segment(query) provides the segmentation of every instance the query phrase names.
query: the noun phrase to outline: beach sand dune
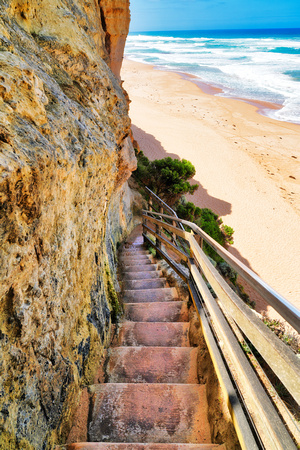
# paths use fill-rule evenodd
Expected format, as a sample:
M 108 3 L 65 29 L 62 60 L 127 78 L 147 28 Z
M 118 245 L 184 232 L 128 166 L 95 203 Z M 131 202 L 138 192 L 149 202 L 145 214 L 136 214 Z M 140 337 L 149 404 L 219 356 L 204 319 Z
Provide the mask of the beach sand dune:
M 259 114 L 256 106 L 240 101 L 207 94 L 192 82 L 174 73 L 157 70 L 147 65 L 125 60 L 122 72 L 122 80 L 131 100 L 130 111 L 133 133 L 144 153 L 151 159 L 162 158 L 168 156 L 187 159 L 196 166 L 195 182 L 199 184 L 199 188 L 191 199 L 197 206 L 210 208 L 222 217 L 224 223 L 235 228 L 234 243 L 230 251 L 293 304 L 300 309 L 300 289 L 299 285 L 300 257 L 300 125 L 277 121 Z M 266 308 L 258 302 L 258 311 Z

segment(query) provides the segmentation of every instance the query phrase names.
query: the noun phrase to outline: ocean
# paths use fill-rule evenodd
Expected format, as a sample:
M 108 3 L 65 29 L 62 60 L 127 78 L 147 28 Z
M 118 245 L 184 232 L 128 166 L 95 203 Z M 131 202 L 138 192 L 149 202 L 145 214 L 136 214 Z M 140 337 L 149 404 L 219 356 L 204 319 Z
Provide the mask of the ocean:
M 176 31 L 129 33 L 125 49 L 125 57 L 132 60 L 153 65 L 157 68 L 188 74 L 198 77 L 200 81 L 222 90 L 216 95 L 228 97 L 269 102 L 281 105 L 280 109 L 263 108 L 263 113 L 275 119 L 289 122 L 300 123 L 300 29 L 276 29 L 270 30 Z

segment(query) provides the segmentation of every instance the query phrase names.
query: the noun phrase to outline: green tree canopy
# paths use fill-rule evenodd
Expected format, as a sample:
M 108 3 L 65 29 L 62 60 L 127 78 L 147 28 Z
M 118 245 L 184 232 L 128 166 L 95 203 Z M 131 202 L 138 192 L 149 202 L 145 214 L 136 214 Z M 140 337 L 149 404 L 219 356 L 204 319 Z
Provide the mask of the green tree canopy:
M 151 161 L 141 152 L 137 155 L 138 159 L 138 165 L 135 177 L 149 187 L 154 192 L 170 205 L 172 205 L 183 195 L 187 193 L 193 194 L 198 187 L 198 185 L 191 185 L 188 180 L 190 180 L 196 173 L 195 168 L 192 163 L 184 159 L 183 160 L 173 159 L 169 157 L 163 159 Z

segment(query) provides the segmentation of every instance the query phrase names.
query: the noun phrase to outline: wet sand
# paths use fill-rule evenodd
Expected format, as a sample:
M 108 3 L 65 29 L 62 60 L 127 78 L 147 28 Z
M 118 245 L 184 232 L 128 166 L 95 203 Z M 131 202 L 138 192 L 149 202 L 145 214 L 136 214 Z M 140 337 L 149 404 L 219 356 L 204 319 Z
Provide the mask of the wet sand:
M 196 166 L 195 182 L 200 186 L 190 200 L 200 207 L 208 207 L 221 216 L 225 224 L 234 227 L 234 244 L 229 250 L 289 301 L 300 308 L 300 161 L 300 125 L 277 121 L 261 115 L 257 111 L 266 106 L 216 96 L 214 90 L 203 90 L 190 79 L 171 72 L 164 72 L 147 65 L 125 60 L 122 71 L 122 80 L 131 100 L 130 111 L 133 133 L 144 153 L 151 159 L 162 158 L 168 156 L 187 159 Z M 257 310 L 262 311 L 266 308 L 258 299 Z

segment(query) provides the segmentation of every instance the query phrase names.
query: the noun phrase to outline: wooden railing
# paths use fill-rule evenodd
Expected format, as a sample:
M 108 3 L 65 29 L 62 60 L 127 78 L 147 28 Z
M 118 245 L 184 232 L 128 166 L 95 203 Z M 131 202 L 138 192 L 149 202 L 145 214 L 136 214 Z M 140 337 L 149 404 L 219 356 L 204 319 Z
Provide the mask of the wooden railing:
M 153 246 L 158 252 L 187 284 L 200 318 L 205 338 L 222 388 L 225 395 L 242 448 L 251 449 L 261 448 L 286 450 L 296 448 L 295 442 L 300 435 L 296 422 L 285 409 L 275 391 L 268 394 L 262 385 L 257 374 L 241 346 L 237 336 L 241 336 L 253 346 L 276 375 L 297 403 L 300 404 L 300 360 L 286 344 L 280 340 L 248 306 L 238 296 L 219 273 L 201 248 L 204 241 L 209 245 L 240 275 L 299 333 L 300 329 L 300 311 L 264 282 L 253 272 L 193 223 L 178 218 L 172 209 L 148 189 L 150 198 L 148 210 L 143 211 L 143 234 L 145 242 Z M 277 408 L 284 411 L 285 421 L 289 423 L 284 425 L 278 413 Z M 217 296 L 215 300 L 206 284 L 209 283 Z M 183 262 L 188 269 L 188 276 L 186 271 L 178 261 Z M 186 231 L 184 225 L 193 231 Z M 248 413 L 244 412 L 246 406 Z

